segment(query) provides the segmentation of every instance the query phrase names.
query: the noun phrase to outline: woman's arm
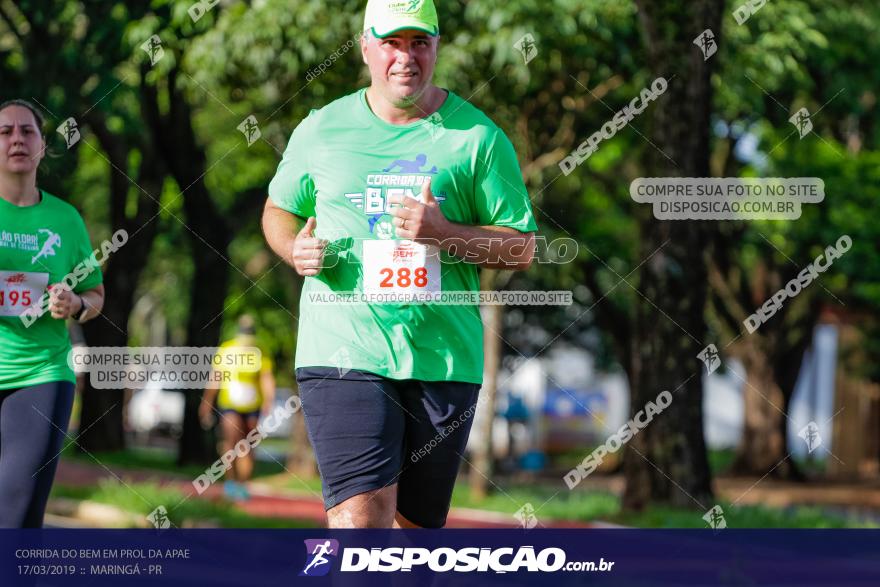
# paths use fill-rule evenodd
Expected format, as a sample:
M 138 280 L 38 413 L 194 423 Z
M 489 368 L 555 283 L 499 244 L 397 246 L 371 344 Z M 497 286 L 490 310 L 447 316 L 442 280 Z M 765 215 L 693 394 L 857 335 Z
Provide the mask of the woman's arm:
M 53 318 L 60 319 L 66 319 L 76 314 L 83 309 L 78 321 L 83 323 L 99 315 L 103 309 L 105 294 L 104 286 L 102 284 L 78 294 L 58 284 L 54 284 L 49 288 L 50 296 L 49 309 Z

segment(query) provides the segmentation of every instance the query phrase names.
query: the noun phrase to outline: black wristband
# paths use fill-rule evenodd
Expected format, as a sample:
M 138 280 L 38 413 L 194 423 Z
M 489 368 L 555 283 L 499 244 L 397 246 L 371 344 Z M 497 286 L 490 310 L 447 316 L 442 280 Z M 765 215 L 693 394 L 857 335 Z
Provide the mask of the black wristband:
M 80 294 L 76 294 L 79 298 L 81 302 L 81 307 L 76 313 L 71 315 L 71 318 L 77 321 L 80 319 L 83 313 L 86 308 L 86 305 L 84 299 Z

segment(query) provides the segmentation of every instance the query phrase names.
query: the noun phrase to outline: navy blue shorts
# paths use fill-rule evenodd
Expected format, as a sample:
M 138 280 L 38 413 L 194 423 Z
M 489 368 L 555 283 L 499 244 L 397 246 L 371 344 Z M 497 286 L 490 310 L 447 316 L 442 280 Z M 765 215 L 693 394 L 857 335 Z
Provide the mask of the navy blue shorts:
M 261 415 L 261 408 L 252 411 L 244 412 L 238 410 L 234 408 L 223 408 L 219 410 L 222 414 L 239 414 L 242 418 L 246 420 L 249 418 L 255 418 L 259 419 Z
M 426 528 L 439 528 L 445 525 L 454 485 L 475 412 L 480 385 L 460 382 L 429 382 L 414 380 L 392 380 L 368 372 L 351 370 L 340 376 L 339 369 L 323 367 L 297 368 L 296 375 L 308 435 L 314 449 L 321 478 L 325 509 L 329 509 L 355 495 L 397 484 L 397 511 L 410 522 Z

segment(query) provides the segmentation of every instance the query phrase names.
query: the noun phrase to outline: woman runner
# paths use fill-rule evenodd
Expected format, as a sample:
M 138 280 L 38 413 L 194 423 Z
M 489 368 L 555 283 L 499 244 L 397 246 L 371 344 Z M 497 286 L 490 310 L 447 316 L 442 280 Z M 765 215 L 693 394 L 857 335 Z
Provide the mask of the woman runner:
M 68 424 L 74 396 L 75 376 L 67 361 L 71 347 L 65 319 L 71 318 L 84 322 L 100 314 L 105 297 L 100 269 L 93 263 L 87 273 L 74 269 L 93 254 L 84 222 L 74 207 L 36 187 L 36 176 L 46 145 L 42 130 L 42 117 L 35 107 L 21 99 L 0 103 L 0 528 L 42 527 L 45 508 Z

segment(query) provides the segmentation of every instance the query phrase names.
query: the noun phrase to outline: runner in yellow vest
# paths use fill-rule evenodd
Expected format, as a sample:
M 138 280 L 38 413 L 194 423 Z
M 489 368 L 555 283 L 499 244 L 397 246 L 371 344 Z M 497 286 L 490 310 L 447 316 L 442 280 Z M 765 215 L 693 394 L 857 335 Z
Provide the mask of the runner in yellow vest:
M 221 344 L 218 350 L 215 369 L 224 375 L 211 381 L 222 380 L 218 387 L 206 388 L 200 408 L 200 419 L 207 425 L 212 419 L 212 411 L 216 400 L 216 410 L 219 414 L 222 434 L 222 453 L 230 451 L 256 427 L 260 417 L 270 413 L 274 402 L 275 390 L 272 362 L 267 353 L 257 343 L 253 318 L 244 314 L 239 320 L 237 337 Z M 244 484 L 252 475 L 254 464 L 253 450 L 242 456 L 236 456 L 229 474 L 231 478 L 224 485 L 225 494 L 233 499 L 247 499 L 249 495 Z

